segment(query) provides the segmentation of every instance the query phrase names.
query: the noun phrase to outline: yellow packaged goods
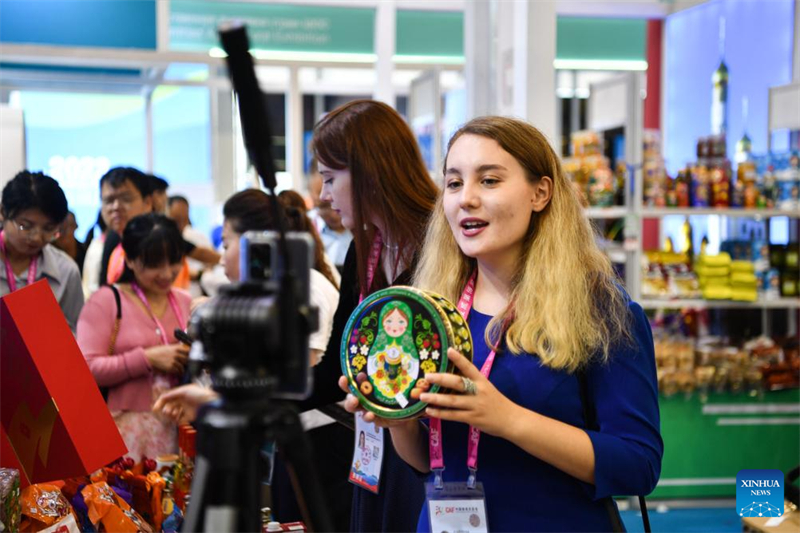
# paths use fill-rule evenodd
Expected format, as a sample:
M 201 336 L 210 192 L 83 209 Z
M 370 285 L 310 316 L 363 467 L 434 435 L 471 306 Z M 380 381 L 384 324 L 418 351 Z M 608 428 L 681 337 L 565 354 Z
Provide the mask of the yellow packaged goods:
M 707 276 L 705 277 L 701 277 L 701 284 L 705 289 L 705 287 L 716 286 L 718 287 L 723 286 L 730 286 L 730 278 L 727 276 Z
M 729 267 L 731 264 L 731 257 L 727 252 L 723 252 L 716 255 L 701 255 L 699 259 L 699 263 L 705 266 L 714 267 Z
M 730 268 L 723 266 L 716 267 L 710 266 L 706 266 L 701 264 L 695 267 L 695 271 L 699 277 L 727 277 L 730 272 Z
M 758 293 L 755 287 L 751 288 L 737 287 L 733 287 L 731 290 L 731 299 L 736 301 L 753 302 L 758 299 Z
M 730 279 L 732 285 L 737 286 L 744 286 L 749 288 L 751 287 L 755 290 L 757 286 L 757 278 L 755 274 L 751 272 L 732 272 Z
M 755 266 L 753 262 L 747 261 L 738 260 L 736 261 L 732 261 L 730 267 L 732 272 L 736 272 L 751 273 L 755 272 Z
M 732 290 L 730 286 L 714 285 L 710 285 L 703 288 L 703 297 L 706 299 L 715 300 L 726 299 L 730 299 L 732 294 Z

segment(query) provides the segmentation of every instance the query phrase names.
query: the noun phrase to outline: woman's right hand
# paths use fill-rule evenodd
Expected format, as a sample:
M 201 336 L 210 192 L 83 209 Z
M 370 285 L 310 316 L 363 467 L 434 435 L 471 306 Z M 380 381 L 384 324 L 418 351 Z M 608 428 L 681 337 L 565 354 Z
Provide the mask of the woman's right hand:
M 192 383 L 172 389 L 162 394 L 154 404 L 152 409 L 154 413 L 161 414 L 173 420 L 178 424 L 187 423 L 194 421 L 199 407 L 216 399 L 220 396 L 212 389 Z
M 189 347 L 181 343 L 175 343 L 175 344 L 150 347 L 145 349 L 145 356 L 148 362 L 153 369 L 169 374 L 182 374 L 187 362 L 189 351 Z
M 387 428 L 399 428 L 403 426 L 416 425 L 417 419 L 407 420 L 401 420 L 389 419 L 377 416 L 375 413 L 365 410 L 360 404 L 358 399 L 350 390 L 347 377 L 342 375 L 339 380 L 339 385 L 342 390 L 348 393 L 344 403 L 344 409 L 351 413 L 363 412 L 363 418 L 365 422 L 371 423 L 377 426 Z

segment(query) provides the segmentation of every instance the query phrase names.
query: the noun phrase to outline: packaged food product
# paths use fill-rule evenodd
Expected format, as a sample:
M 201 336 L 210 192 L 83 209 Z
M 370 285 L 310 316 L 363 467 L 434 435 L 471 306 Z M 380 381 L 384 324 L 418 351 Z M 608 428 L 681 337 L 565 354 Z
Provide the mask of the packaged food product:
M 18 470 L 9 468 L 0 468 L 0 524 L 2 524 L 0 530 L 15 531 L 19 530 L 21 515 L 20 490 L 20 474 Z
M 27 487 L 21 491 L 20 501 L 21 507 L 21 516 L 20 531 L 39 531 L 57 523 L 72 513 L 71 505 L 63 495 L 59 487 L 52 484 L 35 484 Z
M 96 528 L 100 525 L 109 533 L 137 532 L 152 533 L 153 529 L 146 521 L 121 498 L 114 491 L 106 482 L 100 482 L 85 486 L 81 492 L 87 505 L 89 518 Z
M 352 313 L 345 329 L 341 346 L 341 362 L 343 373 L 347 377 L 351 390 L 365 408 L 383 417 L 399 419 L 419 416 L 427 405 L 412 393 L 427 372 L 455 372 L 454 365 L 447 356 L 448 348 L 453 347 L 468 359 L 472 359 L 472 339 L 468 326 L 453 304 L 438 294 L 400 286 L 378 291 L 366 298 Z M 430 390 L 436 393 L 440 388 L 435 384 Z M 372 385 L 366 391 L 364 384 Z

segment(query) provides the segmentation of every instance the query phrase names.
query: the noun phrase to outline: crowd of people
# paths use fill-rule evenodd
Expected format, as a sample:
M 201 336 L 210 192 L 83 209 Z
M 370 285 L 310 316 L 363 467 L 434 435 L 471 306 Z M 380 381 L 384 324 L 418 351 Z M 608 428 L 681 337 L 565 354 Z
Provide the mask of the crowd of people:
M 176 424 L 194 421 L 198 408 L 216 398 L 214 390 L 191 381 L 186 372 L 189 347 L 174 336 L 175 329 L 185 329 L 195 307 L 204 305 L 200 277 L 215 271 L 231 283 L 239 280 L 240 237 L 247 231 L 276 229 L 280 215 L 290 230 L 310 233 L 317 247 L 309 286 L 311 303 L 319 309 L 319 328 L 308 341 L 315 382 L 311 397 L 298 404 L 337 531 L 430 531 L 429 484 L 466 482 L 472 475 L 481 482 L 489 528 L 494 531 L 609 531 L 617 513 L 611 495 L 647 495 L 659 480 L 662 452 L 652 334 L 642 308 L 630 299 L 594 242 L 592 229 L 552 147 L 538 130 L 523 121 L 497 117 L 476 118 L 459 129 L 449 141 L 441 175 L 431 179 L 411 129 L 394 109 L 377 101 L 357 100 L 330 112 L 315 127 L 311 148 L 314 160 L 308 184 L 309 200 L 293 190 L 281 193 L 279 214 L 264 192 L 253 188 L 236 193 L 224 203 L 221 250 L 191 224 L 187 198 L 167 195 L 168 182 L 132 168 L 112 168 L 99 180 L 100 209 L 91 237 L 82 242 L 74 237 L 77 226 L 59 184 L 45 174 L 22 171 L 2 191 L 0 296 L 44 278 L 49 282 L 134 460 L 176 451 Z M 364 411 L 341 375 L 340 347 L 349 317 L 364 297 L 392 285 L 412 285 L 444 295 L 455 303 L 473 294 L 466 318 L 475 344 L 471 362 L 453 349 L 448 354 L 461 375 L 429 373 L 424 378 L 452 394 L 424 393 L 420 399 L 429 405 L 423 418 L 401 421 L 384 419 Z M 363 423 L 386 428 L 378 494 L 347 482 L 355 441 L 353 431 L 317 410 L 338 403 L 357 417 L 356 434 Z M 275 518 L 285 522 L 303 519 L 279 453 L 273 490 Z M 433 433 L 442 447 L 440 456 L 429 440 Z

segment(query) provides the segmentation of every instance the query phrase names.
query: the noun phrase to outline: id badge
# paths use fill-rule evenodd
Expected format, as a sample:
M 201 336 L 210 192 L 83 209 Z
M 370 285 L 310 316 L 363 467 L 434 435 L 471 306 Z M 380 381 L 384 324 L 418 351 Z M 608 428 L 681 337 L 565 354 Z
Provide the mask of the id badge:
M 365 489 L 377 494 L 379 490 L 379 483 L 384 450 L 384 429 L 364 421 L 362 413 L 358 412 L 355 416 L 355 447 L 349 477 L 349 481 Z
M 442 533 L 458 531 L 460 533 L 488 533 L 488 526 L 484 491 L 482 483 L 478 482 L 474 488 L 468 488 L 466 482 L 447 482 L 442 489 L 436 489 L 433 483 L 429 482 L 426 485 L 426 492 L 430 526 L 431 533 Z

